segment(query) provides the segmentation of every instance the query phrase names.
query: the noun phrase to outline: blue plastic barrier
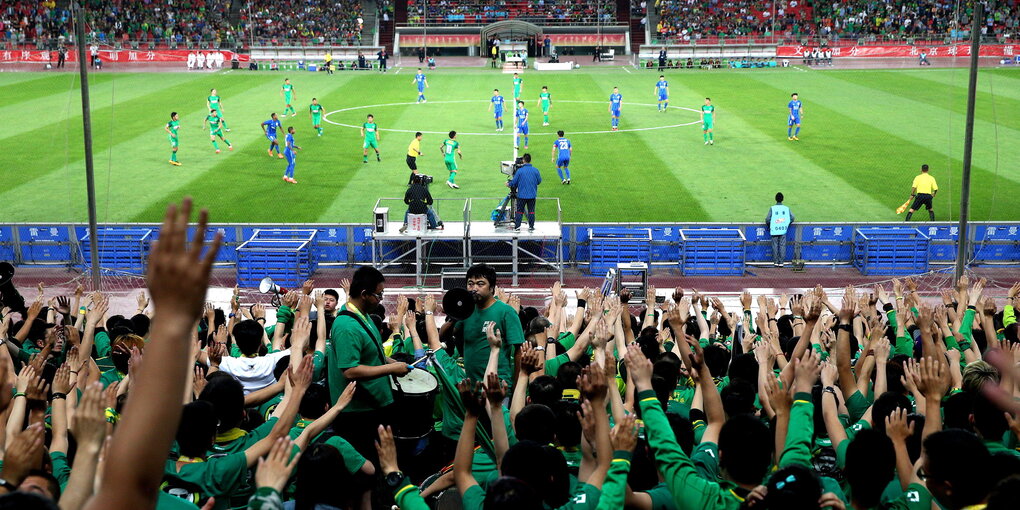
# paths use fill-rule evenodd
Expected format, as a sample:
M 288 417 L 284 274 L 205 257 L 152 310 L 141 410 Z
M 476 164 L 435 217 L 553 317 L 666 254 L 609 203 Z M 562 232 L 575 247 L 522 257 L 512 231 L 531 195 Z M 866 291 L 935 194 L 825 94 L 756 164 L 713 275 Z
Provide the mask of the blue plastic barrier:
M 745 248 L 746 238 L 739 228 L 685 228 L 680 230 L 681 250 L 681 272 L 685 275 L 740 275 L 744 273 L 746 257 Z
M 311 229 L 283 230 L 279 229 L 256 230 L 250 239 L 237 248 L 237 276 L 238 284 L 244 287 L 255 287 L 265 277 L 270 277 L 282 287 L 297 287 L 314 273 L 317 267 L 317 261 L 315 255 L 317 230 Z
M 853 228 L 848 225 L 803 225 L 799 227 L 801 232 L 800 241 L 800 258 L 807 262 L 842 262 L 851 260 Z
M 71 229 L 65 226 L 54 226 L 50 227 L 38 226 L 22 226 L 17 228 L 20 241 L 20 263 L 26 265 L 47 265 L 58 264 L 71 265 L 77 258 L 75 252 L 77 248 L 71 237 Z
M 975 227 L 974 237 L 975 241 L 973 261 L 978 263 L 989 262 L 1000 264 L 1020 264 L 1020 228 L 1016 225 L 982 225 Z
M 153 239 L 153 229 L 141 227 L 108 227 L 97 230 L 95 240 L 100 267 L 104 273 L 111 272 L 127 273 L 141 275 L 145 273 L 148 254 L 150 245 Z M 80 240 L 80 246 L 82 254 L 83 267 L 87 268 L 92 264 L 91 249 L 93 240 L 87 232 Z
M 930 240 L 928 258 L 930 263 L 950 263 L 956 261 L 958 250 L 958 241 L 959 227 L 951 225 L 942 225 L 938 226 L 929 226 L 919 227 L 919 230 L 927 236 Z
M 853 264 L 863 275 L 908 275 L 928 272 L 929 238 L 916 228 L 902 227 L 862 227 L 855 230 L 853 239 L 854 241 Z
M 745 242 L 745 262 L 772 262 L 771 236 L 767 228 L 763 226 L 749 226 L 744 228 Z M 795 251 L 795 229 L 790 229 L 787 234 L 786 255 L 785 253 L 786 260 L 793 260 Z
M 0 261 L 6 261 L 11 262 L 15 261 L 14 229 L 11 227 L 0 227 Z
M 618 263 L 641 262 L 650 264 L 652 235 L 650 229 L 644 228 L 625 228 L 600 227 L 591 229 L 590 240 L 590 271 L 594 274 L 601 273 L 611 268 L 615 268 Z

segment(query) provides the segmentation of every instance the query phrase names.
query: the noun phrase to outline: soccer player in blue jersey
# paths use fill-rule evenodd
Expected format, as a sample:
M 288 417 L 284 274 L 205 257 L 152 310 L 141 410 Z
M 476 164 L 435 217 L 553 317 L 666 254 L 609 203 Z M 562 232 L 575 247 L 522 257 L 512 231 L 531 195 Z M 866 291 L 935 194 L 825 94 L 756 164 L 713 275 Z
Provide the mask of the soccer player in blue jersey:
M 788 104 L 789 113 L 788 126 L 788 140 L 799 140 L 798 136 L 800 129 L 801 119 L 803 112 L 803 106 L 797 93 L 793 93 L 791 96 L 791 100 Z
M 561 180 L 561 184 L 570 184 L 570 174 L 569 165 L 572 153 L 572 146 L 570 141 L 564 135 L 564 131 L 560 130 L 557 133 L 559 138 L 554 142 L 552 150 L 552 160 L 557 166 L 557 170 Z
M 618 87 L 614 87 L 613 92 L 609 99 L 610 103 L 609 107 L 609 111 L 612 117 L 611 122 L 612 130 L 617 132 L 619 124 L 619 119 L 621 114 L 622 102 L 622 96 L 619 92 Z
M 418 68 L 417 74 L 413 77 L 412 83 L 416 84 L 418 92 L 417 104 L 425 103 L 426 99 L 424 94 L 424 90 L 429 87 L 427 80 L 421 68 Z
M 525 107 L 523 101 L 518 101 L 516 113 L 515 115 L 517 123 L 517 136 L 515 139 L 515 148 L 519 147 L 520 136 L 524 136 L 524 149 L 528 149 L 529 132 L 528 117 L 528 111 Z
M 503 131 L 503 120 L 502 120 L 504 109 L 505 99 L 500 93 L 498 89 L 494 89 L 493 96 L 490 101 L 490 109 L 493 109 L 494 113 L 496 127 L 496 131 Z
M 665 112 L 668 107 L 668 82 L 665 80 L 664 75 L 660 75 L 658 82 L 656 84 L 655 89 L 658 99 L 658 111 Z
M 274 156 L 274 148 L 278 158 L 283 159 L 284 155 L 280 150 L 277 138 L 277 129 L 282 129 L 282 125 L 278 118 L 276 113 L 272 113 L 270 119 L 262 123 L 261 126 L 267 139 L 268 139 L 270 143 L 268 153 L 270 157 Z
M 301 148 L 296 145 L 294 138 L 295 128 L 292 126 L 287 128 L 287 133 L 285 141 L 286 145 L 285 144 L 284 154 L 287 160 L 287 167 L 283 179 L 286 182 L 296 184 L 297 182 L 294 178 L 294 174 L 296 162 L 296 151 Z

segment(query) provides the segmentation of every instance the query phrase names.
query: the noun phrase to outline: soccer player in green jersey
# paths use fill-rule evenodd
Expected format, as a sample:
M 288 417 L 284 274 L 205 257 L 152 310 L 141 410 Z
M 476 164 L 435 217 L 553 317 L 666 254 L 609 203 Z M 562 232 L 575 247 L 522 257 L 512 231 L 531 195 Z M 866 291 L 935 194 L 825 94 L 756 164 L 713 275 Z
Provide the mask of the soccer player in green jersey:
M 513 83 L 514 91 L 514 101 L 518 100 L 521 94 L 522 88 L 523 80 L 518 73 L 514 73 Z
M 450 188 L 459 189 L 459 187 L 455 182 L 455 178 L 458 170 L 455 158 L 455 154 L 463 158 L 462 153 L 459 148 L 459 143 L 456 139 L 457 131 L 449 131 L 449 139 L 443 142 L 441 149 L 444 156 L 444 162 L 449 172 L 449 176 L 447 183 Z
M 543 86 L 539 98 L 538 104 L 541 108 L 543 112 L 543 126 L 549 126 L 549 110 L 551 106 L 551 95 L 548 90 L 548 86 Z
M 314 129 L 317 131 L 317 136 L 322 136 L 323 132 L 321 125 L 321 121 L 323 110 L 323 106 L 318 103 L 316 98 L 313 98 L 309 110 Z
M 713 131 L 714 125 L 714 114 L 715 108 L 711 103 L 711 98 L 705 98 L 705 103 L 701 108 L 703 127 L 703 134 L 706 145 L 714 145 L 714 135 Z
M 232 150 L 233 148 L 229 141 L 224 137 L 221 125 L 223 120 L 218 115 L 218 111 L 212 108 L 209 115 L 205 119 L 204 124 L 208 124 L 210 137 L 211 142 L 217 154 L 221 152 L 217 143 L 216 138 L 217 136 L 227 144 L 229 150 Z
M 285 100 L 285 107 L 283 114 L 285 117 L 289 109 L 291 116 L 296 116 L 296 112 L 291 103 L 292 99 L 296 97 L 293 86 L 290 82 L 289 78 L 286 78 L 280 92 L 283 96 Z
M 227 122 L 225 121 L 221 107 L 221 99 L 218 95 L 216 89 L 211 89 L 210 94 L 207 98 L 207 108 L 212 110 L 213 109 L 217 110 L 219 116 L 223 127 L 226 132 L 230 132 Z
M 363 149 L 363 163 L 367 164 L 368 160 L 368 150 L 371 146 L 375 151 L 377 161 L 381 161 L 380 152 L 378 148 L 379 142 L 381 139 L 378 132 L 378 128 L 373 115 L 369 114 L 366 121 L 361 128 L 361 134 L 364 138 Z
M 177 112 L 172 112 L 170 116 L 170 121 L 165 126 L 165 130 L 172 149 L 171 157 L 169 161 L 170 164 L 176 166 L 181 166 L 181 163 L 177 159 L 179 122 Z

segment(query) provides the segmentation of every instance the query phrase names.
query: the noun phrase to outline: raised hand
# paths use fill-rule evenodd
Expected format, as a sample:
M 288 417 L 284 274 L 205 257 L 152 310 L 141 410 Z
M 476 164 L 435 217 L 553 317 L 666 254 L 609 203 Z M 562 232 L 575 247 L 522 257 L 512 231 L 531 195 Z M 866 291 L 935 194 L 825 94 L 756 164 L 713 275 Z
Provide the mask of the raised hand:
M 678 286 L 674 290 L 671 296 L 673 302 L 678 303 L 684 296 L 684 291 L 682 287 Z
M 283 491 L 301 455 L 301 451 L 290 458 L 293 447 L 293 442 L 290 438 L 285 436 L 276 440 L 267 456 L 259 459 L 255 476 L 256 487 L 271 487 L 279 493 Z
M 543 364 L 542 352 L 534 349 L 529 342 L 525 342 L 522 346 L 522 348 L 520 360 L 521 368 L 525 373 L 529 375 L 541 369 Z M 551 348 L 550 344 L 547 348 Z
M 54 376 L 52 386 L 52 391 L 55 393 L 61 393 L 66 395 L 71 390 L 70 375 L 71 367 L 69 362 L 64 362 L 57 370 Z
M 637 437 L 636 419 L 634 415 L 627 415 L 620 420 L 611 431 L 610 436 L 611 443 L 614 451 L 632 451 L 636 445 Z
M 822 363 L 821 374 L 821 378 L 822 386 L 825 387 L 833 386 L 837 380 L 838 374 L 837 367 L 832 363 L 828 361 Z
M 310 295 L 314 289 L 315 283 L 314 279 L 308 279 L 303 282 L 302 287 L 302 293 L 305 295 Z
M 379 459 L 380 468 L 384 474 L 387 474 L 399 471 L 397 456 L 397 451 L 390 426 L 379 425 L 378 429 L 379 439 L 376 443 L 376 448 Z
M 793 399 L 793 394 L 790 390 L 780 388 L 776 377 L 766 376 L 765 389 L 774 412 L 778 415 L 783 416 L 788 416 L 792 407 Z
M 949 389 L 951 382 L 951 377 L 943 363 L 930 357 L 921 359 L 918 371 L 919 375 L 918 389 L 922 392 L 926 399 L 933 399 L 939 402 Z
M 496 409 L 501 408 L 503 402 L 506 397 L 508 388 L 506 382 L 502 381 L 495 372 L 491 372 L 486 375 L 485 392 L 485 396 L 491 408 Z
M 886 433 L 893 442 L 904 442 L 914 434 L 915 423 L 908 423 L 907 417 L 908 413 L 906 409 L 902 408 L 897 408 L 885 418 Z
M 811 392 L 811 388 L 818 379 L 820 372 L 820 356 L 812 349 L 808 349 L 800 359 L 796 363 L 794 369 L 795 377 L 794 388 L 796 392 Z
M 606 397 L 606 392 L 608 389 L 608 383 L 603 370 L 596 366 L 589 365 L 583 369 L 581 374 L 577 380 L 578 388 L 582 396 L 587 400 L 595 402 L 600 401 Z
M 631 378 L 635 385 L 636 389 L 643 390 L 652 389 L 651 382 L 652 364 L 644 355 L 638 346 L 633 344 L 628 347 L 624 360 Z
M 90 385 L 83 391 L 82 396 L 72 421 L 71 428 L 74 438 L 78 441 L 79 447 L 87 445 L 98 453 L 105 439 L 107 431 L 107 423 L 103 398 L 102 383 L 97 382 Z
M 477 417 L 481 416 L 484 411 L 484 403 L 478 390 L 478 385 L 468 377 L 457 383 L 457 388 L 464 406 L 467 414 Z
M 19 485 L 27 475 L 30 470 L 41 462 L 44 449 L 45 432 L 43 423 L 36 422 L 14 436 L 13 441 L 9 441 L 4 457 L 2 476 L 5 480 L 15 485 Z
M 217 233 L 203 257 L 202 252 L 206 245 L 205 238 L 208 219 L 207 211 L 203 209 L 200 213 L 198 225 L 190 245 L 185 241 L 192 204 L 190 198 L 185 198 L 180 208 L 175 205 L 169 206 L 160 233 L 160 238 L 152 244 L 149 254 L 147 276 L 148 287 L 156 310 L 160 317 L 180 318 L 185 321 L 190 321 L 199 316 L 207 288 L 210 270 L 221 243 L 222 233 Z
M 494 349 L 498 349 L 502 347 L 502 339 L 501 332 L 495 328 L 495 322 L 490 322 L 486 327 L 485 331 L 489 344 L 490 348 Z

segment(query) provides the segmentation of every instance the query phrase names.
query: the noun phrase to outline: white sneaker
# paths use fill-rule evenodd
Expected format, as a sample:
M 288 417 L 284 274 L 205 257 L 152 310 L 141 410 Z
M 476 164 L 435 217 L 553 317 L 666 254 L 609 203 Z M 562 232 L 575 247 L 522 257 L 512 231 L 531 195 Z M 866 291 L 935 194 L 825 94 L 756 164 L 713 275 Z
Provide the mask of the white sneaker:
M 454 189 L 458 189 L 460 188 L 459 185 L 455 184 L 456 183 L 451 183 L 451 187 Z
M 447 185 L 451 188 L 454 188 L 454 183 L 453 183 L 450 181 L 446 181 Z
M 709 145 L 709 141 L 705 141 L 704 143 L 705 145 Z

